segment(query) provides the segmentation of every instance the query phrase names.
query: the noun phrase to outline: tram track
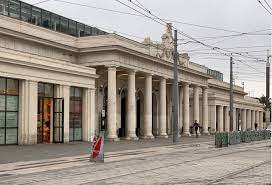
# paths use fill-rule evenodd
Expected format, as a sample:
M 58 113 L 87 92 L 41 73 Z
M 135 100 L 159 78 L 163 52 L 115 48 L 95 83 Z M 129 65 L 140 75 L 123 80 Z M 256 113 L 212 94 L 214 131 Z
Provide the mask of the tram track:
M 196 149 L 195 148 L 189 149 L 191 150 L 181 151 L 177 151 L 165 153 L 159 154 L 161 153 L 153 153 L 156 152 L 152 150 L 148 151 L 136 151 L 124 152 L 108 155 L 105 156 L 105 159 L 122 157 L 127 156 L 135 156 L 132 158 L 107 162 L 106 164 L 116 163 L 121 161 L 138 160 L 142 160 L 143 164 L 147 159 L 152 157 L 163 156 L 171 154 L 173 155 L 183 153 L 189 153 L 194 155 L 206 153 L 209 153 L 213 151 L 215 151 L 220 152 L 224 150 L 221 148 L 208 147 L 206 151 L 201 151 L 193 152 L 191 151 Z M 56 165 L 60 165 L 79 162 L 87 161 L 90 157 L 82 157 L 80 158 L 75 158 L 75 160 L 61 160 L 48 162 L 36 163 L 20 165 L 16 168 L 8 170 L 1 170 L 0 173 L 0 180 L 1 178 L 2 177 L 11 176 L 20 176 L 25 174 L 19 174 L 13 173 L 17 171 L 46 167 Z M 236 147 L 237 151 L 229 152 L 217 155 L 214 155 L 193 160 L 189 160 L 174 164 L 173 165 L 179 165 L 191 162 L 194 162 L 206 159 L 223 156 L 226 155 L 230 155 L 236 153 L 244 152 L 255 149 L 268 147 L 267 146 L 263 146 L 257 147 L 252 148 L 252 145 L 248 146 L 246 149 L 240 150 L 240 148 L 244 148 L 246 147 L 244 146 Z M 48 170 L 44 170 L 47 171 L 51 171 L 58 170 L 60 169 L 52 169 Z M 74 167 L 79 167 L 79 168 L 86 165 L 87 164 L 82 164 L 84 165 L 76 166 Z M 169 157 L 165 157 L 166 160 L 174 157 L 170 156 Z M 137 156 L 141 154 L 141 155 L 150 154 L 146 156 Z M 165 168 L 173 166 L 172 165 L 171 163 L 170 166 L 165 166 Z M 169 146 L 166 148 L 170 148 L 173 146 Z M 151 170 L 155 170 L 157 169 L 153 169 Z
M 178 163 L 172 163 L 167 165 L 149 169 L 145 170 L 142 170 L 130 173 L 122 174 L 117 176 L 111 177 L 109 177 L 93 181 L 91 181 L 84 183 L 79 184 L 82 185 L 86 185 L 92 183 L 97 183 L 112 179 L 121 178 L 126 176 L 135 175 L 147 172 L 149 172 L 165 168 L 174 167 L 172 166 L 177 166 L 188 163 L 193 162 L 198 162 L 200 161 L 218 157 L 220 157 L 228 155 L 233 155 L 231 154 L 246 152 L 252 150 L 252 148 L 248 148 L 248 149 L 229 152 L 217 155 L 207 156 L 209 157 L 204 157 L 197 159 L 189 160 Z M 263 161 L 263 162 L 253 165 L 247 168 L 241 170 L 237 172 L 235 172 L 236 174 L 240 172 L 241 173 L 261 165 L 268 161 Z M 266 146 L 262 146 L 260 147 L 256 147 L 253 149 L 268 147 Z M 227 175 L 232 175 L 236 175 L 232 173 Z M 203 152 L 198 152 L 198 154 L 202 153 Z M 225 176 L 224 178 L 226 178 Z M 221 177 L 220 179 L 222 179 Z M 209 183 L 211 183 L 210 181 Z

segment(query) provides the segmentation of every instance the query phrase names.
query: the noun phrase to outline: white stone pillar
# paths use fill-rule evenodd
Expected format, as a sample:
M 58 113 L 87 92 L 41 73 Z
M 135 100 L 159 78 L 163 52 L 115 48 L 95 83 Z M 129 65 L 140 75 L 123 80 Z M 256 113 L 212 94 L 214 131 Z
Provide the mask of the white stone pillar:
M 184 120 L 183 125 L 184 125 L 183 130 L 183 135 L 186 136 L 190 136 L 189 127 L 189 118 L 190 114 L 189 101 L 189 85 L 188 83 L 184 83 L 183 92 L 184 90 L 183 95 L 184 100 L 183 103 L 183 112 L 184 110 L 183 118 Z
M 127 108 L 127 112 L 126 131 L 126 135 L 127 133 L 126 139 L 131 140 L 136 140 L 138 139 L 136 135 L 136 99 L 135 92 L 136 94 L 135 83 L 135 72 L 134 70 L 130 70 L 128 76 L 128 95 Z
M 236 131 L 237 129 L 237 124 L 238 126 L 237 121 L 237 110 L 234 106 L 233 111 L 233 131 Z
M 112 141 L 116 141 L 118 140 L 116 126 L 116 120 L 117 122 L 116 115 L 117 111 L 116 110 L 116 67 L 109 67 L 108 70 L 108 94 L 107 109 L 108 113 L 107 118 L 107 131 L 108 131 L 107 135 L 107 139 Z
M 179 93 L 179 133 L 182 133 L 182 127 L 184 127 L 183 120 L 183 88 L 184 87 L 180 86 Z
M 260 129 L 264 129 L 263 118 L 263 113 L 261 110 L 259 113 L 259 122 L 260 126 L 259 127 Z
M 259 118 L 259 111 L 255 111 L 255 123 L 257 123 L 257 129 L 260 129 Z
M 255 130 L 255 112 L 253 109 L 251 112 L 251 130 Z
M 194 118 L 193 122 L 197 121 L 199 124 L 199 87 L 195 85 L 193 89 L 194 89 L 193 92 L 194 93 L 193 98 L 193 112 Z
M 203 133 L 204 135 L 208 135 L 209 134 L 208 129 L 208 96 L 207 87 L 203 87 L 202 90 L 202 112 L 203 128 Z
M 229 112 L 229 108 L 230 107 L 226 106 L 224 108 L 224 118 L 225 130 L 223 131 L 227 132 L 230 132 L 230 121 Z M 234 113 L 236 113 L 235 111 Z
M 247 118 L 247 110 L 246 109 L 242 109 L 241 112 L 242 116 L 241 114 L 241 127 L 242 131 L 246 131 L 246 126 L 247 120 L 246 116 Z
M 63 90 L 62 93 L 63 91 L 64 107 L 64 122 L 63 120 L 64 126 L 63 124 L 64 134 L 63 141 L 64 143 L 68 143 L 69 141 L 69 124 L 70 118 L 69 120 L 70 109 L 69 111 L 70 105 L 70 86 L 64 85 L 62 86 Z
M 223 121 L 224 123 L 223 116 L 223 106 L 222 105 L 218 105 L 218 123 L 219 129 L 218 130 L 219 132 L 223 132 L 224 131 L 223 128 Z
M 152 75 L 150 74 L 146 74 L 145 83 L 145 87 L 144 108 L 144 139 L 152 139 L 155 137 L 152 134 Z
M 216 112 L 216 105 L 211 105 L 209 106 L 210 116 L 210 126 L 211 128 L 210 133 L 213 134 L 219 129 L 217 128 L 216 127 L 217 118 L 216 114 L 217 110 Z
M 38 83 L 34 81 L 24 80 L 23 79 L 20 83 L 21 90 L 20 88 L 21 95 L 20 98 L 19 122 L 18 129 L 18 143 L 19 145 L 28 144 L 36 144 L 37 142 L 37 118 L 38 98 Z
M 95 125 L 95 113 L 96 115 L 95 108 L 95 89 L 84 88 L 83 91 L 83 96 L 82 115 L 83 116 L 82 125 L 83 141 L 87 141 L 88 142 L 93 141 L 94 136 L 95 132 L 99 133 L 99 130 L 96 130 Z
M 166 85 L 166 80 L 163 76 L 160 80 L 159 91 L 159 125 L 159 137 L 166 138 L 168 137 L 166 131 L 167 118 L 166 117 Z
M 247 122 L 246 126 L 247 130 L 251 130 L 251 110 L 247 109 L 247 121 L 245 122 Z

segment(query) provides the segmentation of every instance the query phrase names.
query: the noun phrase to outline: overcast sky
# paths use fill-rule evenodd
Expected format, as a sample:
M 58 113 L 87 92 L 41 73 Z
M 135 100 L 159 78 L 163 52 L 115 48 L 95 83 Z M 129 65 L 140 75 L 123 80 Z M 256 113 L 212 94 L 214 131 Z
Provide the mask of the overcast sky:
M 271 49 L 271 35 L 267 35 L 272 32 L 272 16 L 259 4 L 257 0 L 137 0 L 153 13 L 162 18 L 187 23 L 229 30 L 234 32 L 223 31 L 192 26 L 187 24 L 175 23 L 173 25 L 187 34 L 208 44 L 222 48 L 234 48 L 229 50 L 236 52 L 243 52 L 243 55 L 263 59 L 267 59 L 267 49 Z M 165 31 L 165 27 L 154 22 L 146 18 L 122 14 L 69 4 L 60 1 L 50 0 L 50 1 L 38 4 L 39 7 L 52 11 L 56 13 L 82 22 L 91 25 L 99 27 L 113 30 L 135 36 L 137 37 L 125 36 L 141 42 L 143 37 L 151 37 L 152 41 L 161 41 L 161 36 Z M 240 57 L 234 57 L 242 59 L 243 63 L 235 61 L 234 70 L 235 84 L 240 85 L 244 82 L 246 91 L 252 96 L 260 96 L 265 93 L 265 62 L 254 62 L 252 58 Z M 218 54 L 198 44 L 190 42 L 186 37 L 179 35 L 179 52 L 188 52 L 192 62 L 204 65 L 210 68 L 218 70 L 224 73 L 224 80 L 229 82 L 229 58 Z M 66 1 L 104 8 L 133 13 L 135 12 L 114 0 L 64 0 Z M 256 35 L 230 36 L 239 32 L 246 33 L 253 33 Z M 31 4 L 39 2 L 42 0 L 24 0 Z M 128 5 L 133 6 L 128 0 L 120 0 Z M 270 5 L 272 8 L 272 0 L 266 0 Z M 218 36 L 228 36 L 230 37 L 212 38 Z M 265 6 L 269 9 L 263 0 L 261 0 Z M 138 1 L 131 0 L 136 3 Z

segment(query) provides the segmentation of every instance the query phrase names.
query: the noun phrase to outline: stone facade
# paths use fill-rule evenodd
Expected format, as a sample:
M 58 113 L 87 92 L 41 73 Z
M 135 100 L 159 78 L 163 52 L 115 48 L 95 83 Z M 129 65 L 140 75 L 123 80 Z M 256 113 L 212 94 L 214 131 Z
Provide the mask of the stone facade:
M 18 79 L 20 83 L 18 131 L 18 144 L 32 144 L 37 143 L 38 82 L 54 84 L 55 89 L 54 98 L 63 98 L 64 102 L 63 121 L 63 142 L 69 142 L 69 113 L 71 108 L 69 91 L 71 87 L 79 87 L 83 89 L 82 104 L 82 140 L 91 141 L 95 132 L 106 129 L 108 139 L 116 141 L 121 138 L 132 140 L 141 138 L 150 139 L 157 137 L 166 138 L 172 134 L 172 101 L 173 59 L 172 31 L 171 26 L 167 25 L 166 33 L 162 35 L 162 43 L 154 43 L 148 37 L 142 43 L 114 34 L 84 37 L 74 37 L 40 27 L 15 19 L 0 15 L 0 77 Z M 265 128 L 263 121 L 263 105 L 256 100 L 247 96 L 243 89 L 238 86 L 234 87 L 234 124 L 229 126 L 229 84 L 224 82 L 213 79 L 207 73 L 207 68 L 191 62 L 188 54 L 180 54 L 179 59 L 179 124 L 180 134 L 188 136 L 194 134 L 191 129 L 194 120 L 200 123 L 202 134 L 208 134 L 217 132 L 253 129 L 256 122 L 261 129 Z

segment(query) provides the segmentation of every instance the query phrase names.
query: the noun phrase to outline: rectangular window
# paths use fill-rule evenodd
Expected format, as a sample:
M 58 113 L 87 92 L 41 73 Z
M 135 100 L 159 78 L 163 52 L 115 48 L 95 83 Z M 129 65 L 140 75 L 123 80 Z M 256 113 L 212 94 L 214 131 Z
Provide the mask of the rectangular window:
M 0 144 L 17 144 L 18 142 L 18 118 L 19 90 L 19 81 L 14 79 L 4 78 L 0 78 Z
M 4 15 L 8 15 L 8 4 L 7 0 L 0 0 L 0 14 Z
M 78 37 L 83 37 L 85 34 L 84 30 L 85 28 L 84 24 L 78 23 L 77 24 L 77 31 Z
M 26 22 L 31 22 L 31 6 L 25 3 L 21 2 L 21 19 Z
M 77 28 L 76 25 L 77 27 L 76 21 L 70 20 L 69 21 L 69 34 L 73 36 L 77 36 Z
M 69 35 L 68 23 L 68 19 L 63 17 L 61 17 L 60 20 L 60 32 L 64 33 L 68 33 Z
M 91 36 L 92 35 L 92 31 L 91 33 L 92 29 L 90 26 L 85 26 L 85 36 Z
M 46 28 L 51 28 L 50 13 L 50 12 L 43 10 L 42 11 L 42 26 Z
M 72 87 L 70 89 L 70 112 L 69 135 L 70 141 L 78 141 L 82 140 L 82 88 Z
M 17 19 L 20 19 L 20 2 L 16 0 L 10 0 L 9 3 L 9 16 Z
M 55 14 L 51 13 L 51 29 L 54 31 L 60 31 L 60 16 Z
M 36 25 L 41 26 L 41 9 L 36 7 L 32 7 L 32 23 Z

